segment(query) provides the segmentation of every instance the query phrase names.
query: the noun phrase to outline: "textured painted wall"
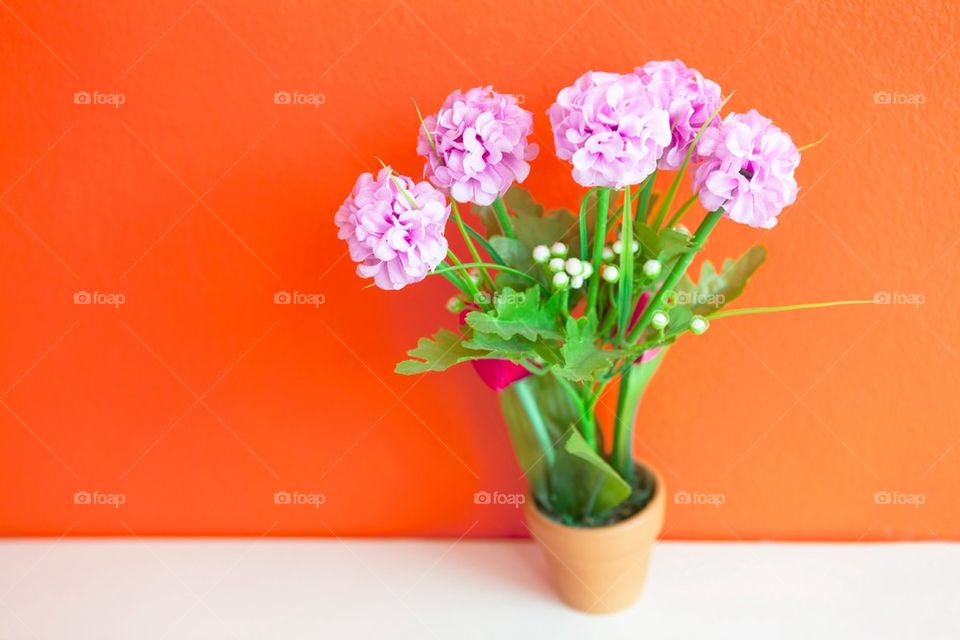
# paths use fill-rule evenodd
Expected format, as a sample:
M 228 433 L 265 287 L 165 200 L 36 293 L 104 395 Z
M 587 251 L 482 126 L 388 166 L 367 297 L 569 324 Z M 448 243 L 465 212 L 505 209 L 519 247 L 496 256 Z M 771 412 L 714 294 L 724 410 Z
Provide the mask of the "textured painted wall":
M 434 280 L 397 294 L 362 289 L 333 225 L 332 215 L 360 172 L 376 168 L 379 155 L 407 174 L 420 174 L 413 100 L 430 111 L 453 89 L 485 84 L 523 95 L 543 150 L 527 186 L 550 205 L 571 204 L 579 194 L 553 153 L 545 111 L 558 90 L 586 70 L 627 70 L 650 59 L 679 57 L 736 93 L 731 109 L 759 108 L 803 144 L 829 136 L 803 157 L 800 199 L 769 234 L 726 223 L 714 235 L 707 253 L 720 259 L 762 241 L 771 257 L 739 303 L 746 306 L 894 294 L 901 304 L 729 320 L 675 348 L 641 409 L 638 454 L 660 467 L 673 492 L 722 495 L 722 506 L 670 504 L 665 532 L 669 538 L 960 539 L 960 337 L 957 308 L 960 226 L 958 211 L 958 8 L 953 2 L 470 2 L 367 0 L 359 2 L 4 2 L 0 8 L 0 250 L 5 268 L 0 272 L 0 534 L 220 534 L 505 536 L 526 534 L 516 508 L 474 505 L 474 491 L 519 492 L 523 485 L 492 395 L 467 368 L 422 378 L 397 378 L 391 368 L 420 335 L 455 322 L 443 309 L 445 284 Z M 280 290 L 324 294 L 323 306 L 274 305 Z M 318 508 L 273 503 L 277 490 L 325 496 Z M 277 90 L 322 95 L 322 105 L 274 104 Z M 123 295 L 122 305 L 74 304 L 77 291 Z

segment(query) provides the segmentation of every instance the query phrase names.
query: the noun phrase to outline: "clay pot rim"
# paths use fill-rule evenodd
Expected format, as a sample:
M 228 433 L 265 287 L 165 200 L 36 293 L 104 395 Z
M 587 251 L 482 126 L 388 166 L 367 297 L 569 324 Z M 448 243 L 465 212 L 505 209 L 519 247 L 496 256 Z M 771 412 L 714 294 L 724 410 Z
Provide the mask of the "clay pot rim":
M 570 532 L 582 533 L 583 535 L 600 534 L 638 526 L 647 519 L 657 517 L 660 504 L 665 501 L 665 486 L 661 474 L 652 466 L 643 462 L 637 461 L 636 465 L 645 469 L 653 475 L 655 482 L 653 498 L 639 511 L 623 520 L 611 524 L 594 527 L 584 527 L 569 525 L 559 522 L 549 515 L 541 510 L 532 492 L 528 491 L 525 506 L 528 513 L 548 526 Z

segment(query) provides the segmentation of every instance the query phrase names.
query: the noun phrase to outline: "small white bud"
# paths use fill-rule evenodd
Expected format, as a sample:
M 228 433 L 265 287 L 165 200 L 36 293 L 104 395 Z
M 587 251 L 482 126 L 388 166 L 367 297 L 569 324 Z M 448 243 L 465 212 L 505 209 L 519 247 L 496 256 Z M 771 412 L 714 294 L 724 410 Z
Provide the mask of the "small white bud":
M 634 253 L 638 253 L 641 247 L 641 246 L 638 240 L 634 239 L 632 241 L 632 252 Z
M 705 318 L 701 316 L 694 316 L 690 323 L 690 330 L 696 335 L 701 335 L 706 332 L 709 327 L 709 321 Z
M 675 229 L 673 230 L 686 235 L 691 235 L 689 229 L 685 226 L 681 224 L 677 224 L 674 228 Z
M 552 279 L 552 283 L 556 289 L 565 289 L 570 282 L 569 276 L 565 272 L 561 271 L 556 273 L 555 273 Z
M 590 262 L 582 261 L 583 270 L 582 277 L 586 279 L 590 277 L 593 273 L 593 267 Z
M 533 260 L 537 263 L 540 264 L 546 263 L 550 257 L 550 249 L 545 245 L 538 245 L 533 248 L 532 253 Z
M 661 273 L 662 267 L 661 263 L 655 259 L 649 259 L 642 265 L 643 272 L 648 278 L 653 279 L 657 277 Z
M 652 315 L 651 322 L 652 326 L 658 330 L 664 329 L 669 323 L 669 317 L 667 313 L 663 311 L 657 311 Z
M 608 246 L 604 246 L 602 253 L 602 259 L 605 261 L 609 261 L 613 260 L 615 255 L 612 249 Z
M 550 249 L 551 255 L 558 257 L 565 257 L 568 252 L 568 247 L 561 242 L 557 242 L 552 245 Z
M 482 279 L 478 271 L 474 270 L 470 270 L 468 273 L 468 277 L 469 277 L 473 284 L 478 286 L 482 284 Z
M 623 249 L 623 245 L 622 240 L 618 239 L 612 245 L 612 252 L 618 255 L 621 254 Z
M 459 297 L 455 296 L 449 299 L 446 304 L 447 310 L 453 313 L 458 313 L 464 309 L 464 303 Z
M 583 263 L 579 259 L 571 257 L 565 261 L 565 269 L 568 274 L 572 276 L 578 276 L 582 275 L 583 271 Z
M 570 280 L 570 286 L 574 289 L 580 289 L 583 285 L 583 277 L 579 275 L 573 276 Z
M 611 265 L 607 265 L 603 267 L 602 276 L 604 280 L 610 283 L 614 283 L 618 280 L 620 275 L 619 270 L 616 266 Z
M 558 257 L 550 259 L 548 266 L 549 270 L 553 272 L 558 272 L 563 271 L 564 267 L 564 260 Z

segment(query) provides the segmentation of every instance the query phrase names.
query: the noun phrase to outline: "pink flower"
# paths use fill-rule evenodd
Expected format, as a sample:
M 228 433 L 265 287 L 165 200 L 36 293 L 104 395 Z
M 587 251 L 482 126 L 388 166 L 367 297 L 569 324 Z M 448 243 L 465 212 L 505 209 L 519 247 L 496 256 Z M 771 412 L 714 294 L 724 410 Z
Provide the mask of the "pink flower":
M 524 182 L 531 168 L 528 162 L 537 156 L 538 146 L 527 141 L 532 131 L 533 117 L 531 113 L 519 107 L 515 96 L 495 93 L 490 86 L 471 89 L 464 94 L 458 90 L 449 95 L 438 113 L 425 118 L 418 137 L 417 153 L 427 158 L 424 176 L 437 187 L 449 192 L 453 200 L 486 206 L 504 194 L 514 182 Z
M 709 127 L 698 142 L 698 153 L 704 157 L 704 163 L 698 166 L 694 175 L 694 189 L 699 191 L 700 202 L 709 212 L 722 208 L 730 219 L 753 227 L 769 229 L 775 226 L 780 211 L 795 201 L 798 189 L 794 174 L 800 160 L 800 155 L 790 136 L 754 109 L 745 114 L 728 114 L 720 127 Z
M 680 167 L 693 140 L 708 118 L 719 109 L 721 102 L 721 94 L 719 84 L 704 78 L 697 70 L 689 68 L 679 60 L 672 61 L 653 61 L 635 69 L 635 74 L 639 76 L 644 86 L 666 96 L 666 101 L 672 134 L 672 139 L 659 162 L 659 168 L 675 170 Z
M 586 72 L 572 85 L 561 90 L 555 103 L 547 110 L 553 129 L 557 157 L 573 163 L 573 179 L 582 186 L 619 188 L 640 183 L 654 171 L 665 147 L 672 142 L 665 95 L 645 86 L 638 75 L 595 72 Z
M 442 194 L 426 182 L 414 183 L 410 178 L 393 174 L 389 168 L 384 168 L 375 178 L 369 173 L 363 173 L 358 179 L 351 194 L 340 207 L 335 216 L 335 222 L 339 228 L 338 237 L 347 241 L 351 257 L 357 264 L 357 274 L 364 278 L 374 277 L 375 285 L 383 289 L 396 290 L 421 280 L 444 259 L 447 253 L 447 242 L 444 236 L 444 228 L 450 213 L 450 207 Z

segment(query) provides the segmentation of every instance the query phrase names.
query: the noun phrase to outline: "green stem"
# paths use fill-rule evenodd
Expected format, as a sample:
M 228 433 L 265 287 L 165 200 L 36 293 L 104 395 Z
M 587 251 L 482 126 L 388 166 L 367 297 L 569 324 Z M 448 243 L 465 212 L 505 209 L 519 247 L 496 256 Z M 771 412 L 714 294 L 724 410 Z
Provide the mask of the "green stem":
M 588 233 L 586 221 L 587 207 L 588 201 L 592 191 L 591 188 L 583 197 L 581 201 L 579 223 L 580 243 L 581 253 L 580 258 L 585 261 L 589 261 Z
M 591 262 L 593 272 L 589 282 L 588 294 L 585 315 L 589 315 L 595 308 L 600 281 L 602 277 L 600 269 L 604 241 L 606 234 L 606 224 L 610 195 L 610 188 L 598 188 L 597 193 L 595 226 L 594 227 L 594 244 Z
M 680 206 L 677 211 L 666 224 L 665 229 L 671 229 L 678 224 L 686 212 L 697 200 L 699 196 L 698 194 L 694 194 Z
M 607 289 L 608 293 L 608 298 L 609 308 L 604 315 L 602 321 L 598 330 L 597 335 L 602 337 L 605 336 L 607 332 L 618 317 L 617 304 L 611 287 Z
M 513 268 L 493 263 L 479 262 L 473 263 L 459 263 L 455 265 L 436 269 L 427 275 L 442 275 L 447 272 L 463 270 L 481 267 L 510 273 L 518 276 L 530 281 L 534 284 L 540 286 L 541 283 L 528 274 Z
M 464 224 L 467 231 L 484 249 L 490 256 L 493 261 L 499 265 L 506 265 L 505 260 L 481 234 L 468 225 Z
M 780 306 L 747 308 L 730 310 L 717 312 L 706 317 L 712 320 L 744 315 L 774 313 L 798 310 L 824 308 L 828 307 L 852 305 L 869 304 L 877 304 L 876 300 L 847 300 L 843 301 L 836 301 L 816 303 L 806 303 Z
M 516 238 L 516 236 L 506 207 L 501 197 L 498 196 L 493 203 L 493 207 L 504 233 L 509 238 Z
M 623 341 L 632 311 L 631 307 L 633 290 L 633 247 L 634 241 L 632 227 L 633 217 L 629 214 L 632 212 L 630 187 L 628 185 L 624 190 L 623 208 L 625 213 L 622 218 L 621 233 L 620 276 L 617 289 L 618 295 L 618 338 Z
M 436 269 L 431 273 L 437 273 L 446 277 L 445 273 L 454 272 L 461 270 L 465 271 L 467 269 L 452 250 L 448 249 L 448 257 L 454 266 L 448 266 Z M 481 304 L 481 299 L 479 295 L 479 290 L 467 273 L 465 277 L 460 278 L 465 288 L 465 292 L 476 304 Z
M 719 209 L 706 215 L 692 238 L 690 250 L 682 255 L 667 276 L 663 284 L 647 306 L 628 337 L 628 341 L 633 344 L 647 327 L 654 313 L 661 309 L 664 297 L 674 288 L 686 271 L 693 260 L 696 253 L 701 250 L 707 238 L 722 217 L 723 210 Z
M 611 463 L 625 481 L 631 483 L 633 472 L 633 462 L 632 449 L 634 416 L 632 411 L 626 416 L 627 410 L 629 387 L 629 382 L 633 367 L 629 365 L 621 376 L 616 411 L 612 452 L 611 457 Z
M 468 287 L 462 278 L 456 273 L 445 273 L 440 274 L 458 289 L 466 295 L 470 296 L 472 295 Z M 440 264 L 445 267 L 447 263 L 445 261 Z
M 463 237 L 469 251 L 474 260 L 478 263 L 482 262 L 481 257 L 468 232 L 463 221 L 457 205 L 456 201 L 451 198 L 452 213 L 455 221 Z M 492 291 L 496 291 L 495 285 L 487 270 L 481 266 L 480 271 L 485 281 Z
M 513 386 L 531 425 L 535 436 L 543 452 L 543 456 L 546 460 L 548 467 L 552 469 L 555 459 L 555 454 L 548 430 L 539 406 L 531 390 L 530 386 L 521 381 Z
M 639 222 L 647 222 L 649 205 L 653 187 L 656 176 L 656 169 L 647 179 L 642 188 L 638 202 L 636 212 L 636 220 Z

